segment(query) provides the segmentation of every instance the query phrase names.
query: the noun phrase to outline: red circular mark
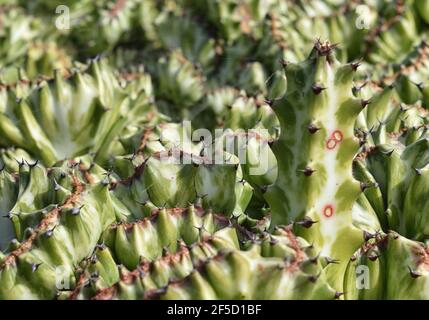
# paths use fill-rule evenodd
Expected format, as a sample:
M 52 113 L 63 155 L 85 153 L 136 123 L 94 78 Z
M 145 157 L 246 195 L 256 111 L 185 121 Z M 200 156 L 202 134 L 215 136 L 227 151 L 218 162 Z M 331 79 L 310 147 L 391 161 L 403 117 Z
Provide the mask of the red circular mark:
M 327 141 L 326 144 L 327 149 L 331 150 L 335 148 L 343 139 L 343 133 L 339 130 L 334 130 L 331 135 Z
M 341 142 L 343 139 L 343 134 L 340 130 L 336 130 L 332 133 L 331 138 L 333 139 L 337 141 L 337 142 Z
M 334 213 L 334 209 L 332 205 L 326 205 L 323 209 L 323 215 L 328 218 L 330 218 Z
M 329 139 L 326 144 L 327 149 L 331 150 L 335 148 L 337 144 L 337 141 L 333 139 Z

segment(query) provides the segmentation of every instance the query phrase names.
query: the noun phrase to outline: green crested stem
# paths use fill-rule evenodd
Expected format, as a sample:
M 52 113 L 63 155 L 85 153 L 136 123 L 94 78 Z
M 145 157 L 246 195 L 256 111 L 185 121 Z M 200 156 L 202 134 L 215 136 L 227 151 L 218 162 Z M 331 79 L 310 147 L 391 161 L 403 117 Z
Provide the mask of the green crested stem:
M 376 145 L 357 158 L 354 166 L 356 177 L 364 183 L 376 184 L 374 188 L 370 188 L 364 192 L 365 195 L 378 217 L 384 231 L 394 230 L 411 239 L 421 241 L 425 239 L 429 233 L 425 214 L 428 204 L 426 197 L 428 190 L 428 138 L 422 138 L 406 146 L 399 143 L 394 139 L 391 143 Z
M 162 253 L 163 249 L 173 252 L 177 251 L 177 241 L 181 239 L 187 244 L 191 244 L 213 233 L 228 224 L 228 220 L 221 216 L 210 213 L 205 213 L 203 209 L 197 207 L 192 206 L 183 209 L 177 208 L 156 210 L 148 217 L 138 221 L 129 223 L 121 223 L 114 225 L 107 229 L 103 236 L 103 241 L 108 247 L 113 248 L 118 259 L 129 269 L 134 269 L 138 264 L 141 259 L 152 260 L 159 257 Z
M 135 100 L 127 96 L 129 88 L 122 88 L 111 70 L 104 61 L 93 61 L 86 72 L 77 71 L 66 78 L 59 72 L 55 73 L 55 78 L 41 83 L 38 89 L 33 91 L 25 99 L 13 100 L 14 93 L 9 91 L 1 102 L 0 109 L 0 131 L 4 138 L 0 143 L 4 146 L 14 146 L 19 147 L 37 156 L 47 165 L 51 165 L 62 159 L 67 159 L 90 152 L 95 152 L 97 161 L 102 161 L 106 158 L 109 147 L 112 142 L 126 125 L 141 119 L 140 110 L 146 106 L 139 97 L 146 94 L 140 90 L 140 95 L 134 94 Z
M 385 299 L 389 300 L 412 299 L 428 299 L 427 283 L 429 275 L 427 267 L 429 255 L 428 249 L 425 244 L 411 240 L 401 236 L 393 232 L 386 234 L 377 234 L 370 238 L 353 256 L 349 263 L 345 278 L 345 299 Z
M 107 186 L 102 183 L 87 187 L 76 175 L 62 175 L 62 170 L 55 170 L 50 173 L 56 180 L 60 181 L 62 176 L 62 183 L 70 188 L 70 192 L 56 181 L 51 190 L 48 183 L 43 184 L 42 181 L 51 182 L 43 168 L 33 165 L 26 169 L 21 164 L 18 199 L 15 206 L 16 210 L 26 210 L 19 215 L 12 214 L 11 218 L 15 225 L 15 232 L 22 241 L 13 241 L 1 262 L 0 269 L 0 298 L 5 299 L 51 299 L 55 297 L 59 285 L 66 283 L 72 284 L 74 280 L 73 275 L 74 266 L 91 253 L 101 234 L 109 224 L 114 221 L 114 214 Z M 32 288 L 39 288 L 35 292 Z M 54 204 L 47 205 L 50 201 Z M 37 178 L 38 184 L 34 184 Z M 59 276 L 58 270 L 62 270 Z
M 308 59 L 300 64 L 289 64 L 284 67 L 287 78 L 287 92 L 283 99 L 274 102 L 272 106 L 279 119 L 281 127 L 280 139 L 273 144 L 272 149 L 278 161 L 278 177 L 275 183 L 269 186 L 264 195 L 272 210 L 274 224 L 296 223 L 297 231 L 321 250 L 321 254 L 333 257 L 340 260 L 339 269 L 332 267 L 332 280 L 338 290 L 341 291 L 341 282 L 335 274 L 341 273 L 346 261 L 361 243 L 361 231 L 353 225 L 352 208 L 361 191 L 359 182 L 352 177 L 352 162 L 360 147 L 358 139 L 354 135 L 354 126 L 357 116 L 371 101 L 356 99 L 352 93 L 353 79 L 357 66 L 353 64 L 341 65 L 335 58 L 333 52 L 335 46 L 325 43 L 317 42 Z
M 333 299 L 341 296 L 326 283 L 323 268 L 334 260 L 323 261 L 305 241 L 294 236 L 290 228 L 279 229 L 273 234 L 254 234 L 247 232 L 241 234 L 240 227 L 236 230 L 245 240 L 239 248 L 235 228 L 225 227 L 212 235 L 190 245 L 180 242 L 172 253 L 166 251 L 154 260 L 143 259 L 132 272 L 120 267 L 119 281 L 110 287 L 103 285 L 107 281 L 99 278 L 91 284 L 92 289 L 76 288 L 71 298 L 118 299 L 165 298 L 172 296 L 180 299 L 199 298 L 225 299 L 238 298 L 257 298 L 303 299 L 307 298 L 318 299 Z M 195 275 L 199 280 L 193 283 Z M 263 286 L 269 282 L 268 288 Z M 272 274 L 276 275 L 271 281 Z

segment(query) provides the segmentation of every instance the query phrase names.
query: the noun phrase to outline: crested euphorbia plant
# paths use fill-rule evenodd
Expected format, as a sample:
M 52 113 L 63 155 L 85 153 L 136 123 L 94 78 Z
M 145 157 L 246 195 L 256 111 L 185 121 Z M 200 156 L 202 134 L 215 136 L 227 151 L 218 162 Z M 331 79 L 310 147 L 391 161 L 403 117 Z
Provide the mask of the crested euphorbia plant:
M 64 1 L 36 0 L 32 1 L 1 1 L 0 17 L 0 299 L 428 299 L 429 175 L 428 170 L 429 80 L 428 0 L 373 1 L 231 0 L 154 0 Z

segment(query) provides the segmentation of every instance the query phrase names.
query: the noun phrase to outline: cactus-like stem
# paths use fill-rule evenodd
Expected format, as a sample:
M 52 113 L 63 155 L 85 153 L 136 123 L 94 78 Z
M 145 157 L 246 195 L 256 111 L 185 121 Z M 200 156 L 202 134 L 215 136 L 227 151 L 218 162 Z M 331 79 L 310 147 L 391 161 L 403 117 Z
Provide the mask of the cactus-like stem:
M 274 143 L 272 148 L 277 158 L 278 166 L 278 177 L 275 183 L 269 186 L 265 196 L 272 210 L 274 224 L 294 222 L 309 229 L 299 228 L 301 233 L 321 251 L 322 255 L 328 255 L 340 260 L 347 259 L 362 242 L 361 232 L 352 225 L 352 206 L 361 192 L 360 183 L 352 177 L 352 162 L 359 149 L 359 141 L 354 135 L 354 122 L 360 112 L 368 105 L 369 101 L 357 99 L 352 95 L 352 82 L 357 66 L 353 64 L 341 65 L 335 58 L 333 45 L 317 42 L 307 61 L 297 65 L 291 64 L 285 66 L 287 81 L 287 92 L 283 99 L 274 102 L 272 106 L 278 117 L 281 125 L 280 139 Z
M 63 283 L 73 283 L 73 267 L 92 251 L 102 233 L 109 224 L 113 222 L 115 217 L 107 185 L 99 183 L 95 185 L 85 185 L 75 174 L 64 177 L 63 185 L 69 185 L 71 192 L 66 192 L 59 198 L 54 194 L 62 189 L 67 190 L 59 184 L 55 184 L 52 191 L 44 190 L 44 186 L 48 186 L 48 180 L 46 170 L 35 165 L 27 170 L 22 170 L 19 177 L 19 188 L 21 193 L 17 195 L 18 199 L 16 206 L 30 213 L 23 217 L 12 215 L 11 218 L 14 222 L 17 236 L 23 241 L 14 240 L 0 263 L 0 299 L 51 299 L 55 297 L 59 285 Z M 41 205 L 45 210 L 29 212 L 33 209 L 30 205 Z M 51 200 L 53 205 L 45 206 Z M 37 179 L 38 184 L 34 183 L 33 179 Z M 37 292 L 31 288 L 38 288 Z
M 175 253 L 164 253 L 154 260 L 144 260 L 132 271 L 120 269 L 119 281 L 111 286 L 106 286 L 106 280 L 99 277 L 92 283 L 92 290 L 79 287 L 68 297 L 74 298 L 115 299 L 170 298 L 187 299 L 194 298 L 229 299 L 233 298 L 288 299 L 295 299 L 299 296 L 311 299 L 334 299 L 342 295 L 328 286 L 324 273 L 324 267 L 336 261 L 324 259 L 315 254 L 315 249 L 303 240 L 293 235 L 291 228 L 279 228 L 272 234 L 258 234 L 245 233 L 240 236 L 242 245 L 238 246 L 237 237 L 233 227 L 225 227 L 206 238 L 187 246 L 184 242 L 180 242 Z M 107 276 L 115 272 L 116 267 L 111 264 L 111 271 L 107 272 Z M 90 270 L 96 270 L 95 264 Z M 102 274 L 106 278 L 106 271 Z M 240 227 L 236 230 L 240 233 Z
M 429 259 L 429 250 L 425 244 L 407 239 L 394 232 L 386 234 L 377 234 L 372 237 L 353 255 L 348 267 L 345 278 L 345 295 L 347 299 L 419 299 L 427 300 L 429 296 L 427 283 L 429 275 L 428 269 Z

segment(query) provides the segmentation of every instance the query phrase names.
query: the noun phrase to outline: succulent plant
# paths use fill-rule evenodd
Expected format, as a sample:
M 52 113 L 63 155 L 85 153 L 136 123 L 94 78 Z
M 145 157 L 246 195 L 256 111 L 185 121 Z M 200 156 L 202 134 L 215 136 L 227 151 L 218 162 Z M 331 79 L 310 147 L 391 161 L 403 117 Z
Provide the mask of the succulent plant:
M 63 272 L 63 279 L 71 279 L 75 265 L 91 253 L 104 229 L 115 220 L 115 216 L 112 206 L 108 204 L 110 200 L 107 184 L 98 183 L 87 187 L 80 174 L 76 174 L 74 167 L 68 168 L 62 168 L 58 167 L 47 170 L 37 164 L 28 164 L 24 162 L 21 166 L 19 176 L 14 177 L 6 173 L 2 173 L 2 182 L 10 192 L 2 192 L 2 208 L 13 223 L 16 237 L 11 243 L 5 255 L 1 258 L 0 277 L 1 286 L 0 293 L 1 299 L 51 299 L 55 297 L 58 285 L 56 273 L 60 267 Z
M 2 29 L 0 35 L 1 42 L 0 55 L 0 68 L 11 64 L 25 54 L 30 41 L 39 36 L 37 31 L 40 21 L 17 8 L 10 7 L 6 4 L 1 9 L 0 14 L 2 25 Z
M 0 3 L 0 299 L 429 299 L 427 285 L 429 222 L 427 218 L 429 183 L 428 165 L 429 91 L 429 0 L 350 1 L 340 0 L 230 0 L 28 1 L 14 0 Z M 59 27 L 58 18 L 67 24 Z
M 390 232 L 387 234 L 375 234 L 373 238 L 367 241 L 352 257 L 348 267 L 344 281 L 345 283 L 346 299 L 391 299 L 404 300 L 419 299 L 427 300 L 428 296 L 426 284 L 427 276 L 427 260 L 428 254 L 427 247 L 424 243 L 411 240 L 401 236 L 394 232 Z M 363 266 L 368 267 L 368 274 L 371 280 L 365 288 L 364 279 L 359 279 L 359 275 L 363 272 L 356 269 Z
M 147 105 L 141 103 L 142 98 L 130 96 L 104 61 L 95 61 L 90 64 L 88 72 L 75 71 L 69 75 L 65 76 L 59 70 L 53 79 L 41 82 L 25 96 L 19 95 L 15 92 L 6 89 L 3 95 L 1 105 L 1 118 L 0 131 L 3 137 L 0 143 L 3 147 L 13 146 L 22 148 L 39 157 L 45 164 L 51 165 L 60 160 L 71 158 L 90 152 L 97 153 L 96 157 L 105 158 L 112 139 L 131 121 L 138 121 Z
M 200 217 L 197 208 L 181 209 L 177 208 L 169 214 L 166 210 L 156 213 L 156 222 L 165 224 L 171 216 L 179 214 L 179 219 L 184 219 L 178 239 L 172 235 L 167 240 L 153 242 L 156 246 L 146 247 L 146 251 L 131 264 L 112 252 L 125 252 L 117 244 L 112 247 L 107 239 L 102 249 L 97 248 L 92 259 L 82 272 L 82 283 L 90 283 L 88 287 L 80 286 L 77 291 L 69 293 L 72 298 L 86 298 L 103 299 L 143 299 L 165 298 L 184 299 L 195 298 L 200 299 L 227 298 L 293 298 L 293 292 L 297 292 L 302 297 L 325 299 L 332 299 L 339 295 L 324 280 L 323 270 L 330 263 L 314 255 L 314 249 L 303 240 L 294 236 L 290 228 L 278 229 L 273 235 L 258 235 L 244 231 L 238 226 L 230 226 L 227 219 L 207 214 Z M 131 225 L 119 226 L 119 228 L 131 228 L 132 235 L 152 226 L 151 222 L 144 220 Z M 119 267 L 111 263 L 109 271 L 99 269 L 106 265 L 98 263 L 107 256 L 111 262 L 115 257 L 126 265 Z M 115 283 L 109 286 L 106 277 L 115 273 Z M 168 247 L 157 247 L 157 243 L 172 244 Z M 200 228 L 195 227 L 200 225 L 195 218 L 203 220 Z M 232 279 L 227 283 L 223 282 L 224 277 Z M 91 284 L 90 276 L 97 274 Z M 256 266 L 261 272 L 252 271 Z M 123 241 L 117 235 L 115 241 Z M 264 283 L 271 280 L 269 287 Z M 140 244 L 145 244 L 142 237 Z

